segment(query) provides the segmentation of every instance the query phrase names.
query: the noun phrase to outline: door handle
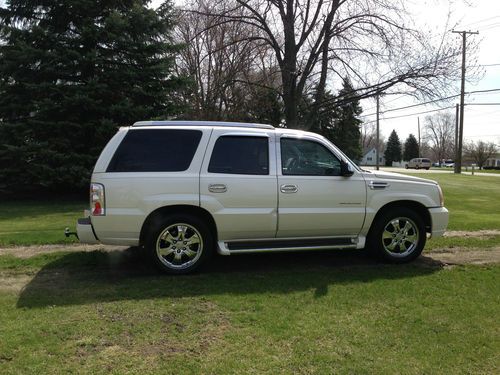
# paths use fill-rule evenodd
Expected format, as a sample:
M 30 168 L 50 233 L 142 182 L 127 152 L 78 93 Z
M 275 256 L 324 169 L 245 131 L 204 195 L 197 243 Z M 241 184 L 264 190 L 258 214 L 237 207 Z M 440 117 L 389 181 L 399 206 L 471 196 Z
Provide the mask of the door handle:
M 215 193 L 223 193 L 227 191 L 227 186 L 224 184 L 209 184 L 208 189 L 210 192 Z
M 284 184 L 280 186 L 280 191 L 283 193 L 295 193 L 299 190 L 298 189 L 297 185 L 291 184 Z

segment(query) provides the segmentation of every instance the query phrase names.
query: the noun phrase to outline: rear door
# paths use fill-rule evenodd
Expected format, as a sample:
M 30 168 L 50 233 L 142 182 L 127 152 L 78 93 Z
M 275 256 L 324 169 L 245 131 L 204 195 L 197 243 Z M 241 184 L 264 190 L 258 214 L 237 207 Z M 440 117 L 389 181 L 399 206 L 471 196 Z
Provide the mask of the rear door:
M 278 177 L 279 211 L 277 237 L 293 237 L 356 236 L 359 232 L 363 225 L 365 216 L 366 194 L 366 185 L 361 173 L 355 171 L 351 177 L 340 176 L 340 157 L 335 154 L 328 143 L 316 138 L 307 136 L 295 137 L 291 135 L 283 135 L 279 137 L 278 150 L 279 163 Z
M 228 129 L 215 128 L 210 139 L 200 174 L 200 205 L 213 215 L 218 229 L 219 240 L 270 238 L 275 237 L 277 225 L 277 186 L 274 131 L 254 131 L 250 129 L 232 131 Z

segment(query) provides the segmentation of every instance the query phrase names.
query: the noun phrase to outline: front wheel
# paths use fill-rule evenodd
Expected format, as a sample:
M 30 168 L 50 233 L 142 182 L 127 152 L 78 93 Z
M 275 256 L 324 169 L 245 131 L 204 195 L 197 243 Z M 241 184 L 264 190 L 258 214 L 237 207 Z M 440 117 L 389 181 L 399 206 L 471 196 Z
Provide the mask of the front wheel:
M 190 215 L 181 215 L 170 215 L 165 217 L 157 223 L 150 231 L 145 244 L 147 250 L 156 266 L 164 272 L 171 274 L 184 274 L 192 272 L 203 264 L 211 255 L 213 248 L 213 237 L 211 232 L 207 225 L 197 217 Z
M 426 236 L 425 227 L 422 218 L 412 210 L 405 208 L 395 208 L 382 214 L 373 224 L 368 237 L 368 246 L 371 251 L 384 260 L 394 263 L 403 263 L 411 261 L 419 256 L 423 250 L 426 242 Z

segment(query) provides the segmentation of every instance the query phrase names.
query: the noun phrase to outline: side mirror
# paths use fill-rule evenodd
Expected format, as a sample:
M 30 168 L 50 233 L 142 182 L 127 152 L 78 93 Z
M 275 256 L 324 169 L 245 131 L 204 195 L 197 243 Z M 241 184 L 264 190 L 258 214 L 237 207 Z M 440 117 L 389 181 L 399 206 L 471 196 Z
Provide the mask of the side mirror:
M 341 174 L 341 175 L 345 177 L 349 177 L 353 175 L 354 173 L 354 171 L 350 164 L 349 164 L 343 160 L 340 160 Z

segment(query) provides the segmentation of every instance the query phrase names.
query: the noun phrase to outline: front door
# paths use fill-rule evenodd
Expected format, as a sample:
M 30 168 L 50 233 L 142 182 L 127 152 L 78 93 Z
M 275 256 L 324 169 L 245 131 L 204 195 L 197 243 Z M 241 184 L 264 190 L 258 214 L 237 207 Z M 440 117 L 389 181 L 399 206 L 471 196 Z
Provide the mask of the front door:
M 279 200 L 277 237 L 283 238 L 290 237 L 356 236 L 363 225 L 365 215 L 366 193 L 365 181 L 359 172 L 355 171 L 353 175 L 348 177 L 341 176 L 340 157 L 335 154 L 331 145 L 314 137 L 298 137 L 282 135 L 277 149 L 278 159 L 278 192 Z

